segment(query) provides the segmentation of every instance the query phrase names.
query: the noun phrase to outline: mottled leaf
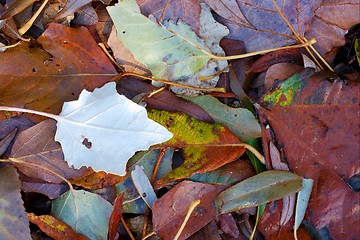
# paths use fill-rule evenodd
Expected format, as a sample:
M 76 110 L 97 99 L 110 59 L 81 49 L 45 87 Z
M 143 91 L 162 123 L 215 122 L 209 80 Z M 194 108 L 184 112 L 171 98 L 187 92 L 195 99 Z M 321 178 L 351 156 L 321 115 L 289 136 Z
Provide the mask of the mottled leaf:
M 184 98 L 198 105 L 202 108 L 213 118 L 215 122 L 223 125 L 227 127 L 238 137 L 243 141 L 245 141 L 253 138 L 257 138 L 261 136 L 261 131 L 260 126 L 254 115 L 248 110 L 244 108 L 233 108 L 221 103 L 220 101 L 213 97 L 206 95 L 208 96 L 201 96 L 193 98 L 189 97 Z
M 237 159 L 244 153 L 245 149 L 244 147 L 240 146 L 241 142 L 229 129 L 218 124 L 213 124 L 202 122 L 183 114 L 171 113 L 163 111 L 150 110 L 148 116 L 162 125 L 167 127 L 174 135 L 172 139 L 160 145 L 161 146 L 168 147 L 183 148 L 185 161 L 182 165 L 175 169 L 165 177 L 157 182 L 155 188 L 157 188 L 167 184 L 167 183 L 189 177 L 196 173 L 203 173 L 214 170 L 224 165 Z
M 86 237 L 78 234 L 68 225 L 49 215 L 36 216 L 36 215 L 32 213 L 28 213 L 27 215 L 29 219 L 29 221 L 37 226 L 45 233 L 50 237 L 56 240 L 85 240 L 90 239 Z

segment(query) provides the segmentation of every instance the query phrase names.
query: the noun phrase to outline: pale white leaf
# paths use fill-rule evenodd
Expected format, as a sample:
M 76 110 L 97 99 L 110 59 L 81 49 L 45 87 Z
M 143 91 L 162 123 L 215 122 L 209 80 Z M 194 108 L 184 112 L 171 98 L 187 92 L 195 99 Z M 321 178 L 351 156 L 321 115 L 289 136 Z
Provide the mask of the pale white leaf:
M 129 158 L 137 151 L 146 150 L 152 145 L 167 141 L 173 136 L 166 128 L 155 122 L 147 117 L 146 109 L 134 103 L 130 100 L 116 92 L 116 84 L 111 82 L 91 92 L 83 90 L 78 100 L 64 103 L 62 111 L 56 119 L 58 122 L 55 140 L 60 142 L 67 162 L 77 168 L 84 166 L 92 167 L 96 171 L 102 170 L 107 172 L 121 175 L 125 175 L 126 171 L 126 164 Z
M 151 184 L 147 176 L 141 166 L 137 165 L 136 165 L 134 170 L 131 173 L 131 177 L 136 189 L 145 202 L 149 207 L 151 210 L 152 208 L 154 203 L 157 199 L 157 197 Z

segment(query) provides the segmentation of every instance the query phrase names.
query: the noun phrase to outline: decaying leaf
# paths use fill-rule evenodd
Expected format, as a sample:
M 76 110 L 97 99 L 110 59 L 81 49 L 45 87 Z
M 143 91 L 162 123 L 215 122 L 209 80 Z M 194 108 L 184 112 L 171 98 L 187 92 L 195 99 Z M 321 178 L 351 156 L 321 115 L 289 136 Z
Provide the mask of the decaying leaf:
M 21 197 L 20 190 L 20 182 L 15 168 L 11 166 L 3 166 L 0 170 L 0 182 L 1 186 L 0 191 L 0 209 L 1 215 L 0 229 L 1 227 L 0 235 L 0 239 L 18 239 L 31 240 L 30 232 L 29 223 Z
M 157 199 L 157 197 L 151 184 L 143 169 L 138 165 L 136 165 L 134 170 L 131 173 L 131 177 L 135 187 L 137 190 L 139 194 L 146 204 L 152 209 L 154 203 Z
M 51 215 L 67 224 L 76 231 L 76 233 L 83 235 L 91 239 L 107 239 L 109 219 L 113 209 L 112 205 L 100 196 L 83 190 L 70 190 L 65 193 L 53 201 L 51 211 Z
M 183 164 L 175 169 L 156 183 L 156 188 L 160 187 L 167 183 L 189 177 L 196 173 L 203 173 L 214 170 L 228 163 L 236 160 L 245 152 L 245 148 L 241 144 L 242 142 L 227 128 L 221 125 L 202 122 L 183 114 L 173 113 L 162 111 L 151 110 L 149 113 L 149 117 L 162 125 L 167 127 L 174 135 L 174 137 L 168 141 L 159 145 L 165 147 L 183 148 L 185 153 L 183 153 L 185 160 Z
M 36 216 L 36 215 L 32 213 L 28 213 L 27 215 L 29 219 L 30 222 L 37 225 L 43 232 L 54 239 L 73 240 L 87 240 L 90 239 L 86 237 L 78 234 L 68 225 L 49 215 Z
M 120 95 L 116 92 L 115 83 L 111 82 L 91 92 L 83 90 L 78 100 L 64 103 L 62 112 L 57 120 L 57 131 L 55 136 L 55 140 L 60 142 L 67 162 L 75 167 L 90 166 L 96 171 L 102 170 L 107 172 L 121 175 L 125 175 L 126 171 L 126 164 L 129 159 L 136 151 L 143 150 L 147 150 L 151 145 L 160 143 L 169 139 L 173 136 L 167 129 L 147 118 L 147 114 L 145 109 L 129 100 L 124 96 Z M 119 146 L 122 147 L 120 151 Z
M 261 137 L 261 131 L 260 126 L 254 115 L 248 110 L 244 108 L 233 108 L 221 103 L 220 101 L 213 97 L 209 96 L 200 96 L 194 98 L 186 97 L 185 99 L 195 103 L 205 110 L 215 121 L 215 122 L 223 125 L 227 127 L 238 137 L 243 141 L 249 140 L 255 138 Z

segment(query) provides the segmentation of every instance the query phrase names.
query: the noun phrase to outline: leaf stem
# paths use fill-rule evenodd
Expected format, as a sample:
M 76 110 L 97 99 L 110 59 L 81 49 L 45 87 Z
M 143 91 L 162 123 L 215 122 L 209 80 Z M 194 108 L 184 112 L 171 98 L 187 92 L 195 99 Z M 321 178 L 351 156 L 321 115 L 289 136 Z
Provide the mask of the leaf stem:
M 120 77 L 116 77 L 116 79 L 125 76 L 134 76 L 142 79 L 160 82 L 166 84 L 179 87 L 186 88 L 203 91 L 212 92 L 219 92 L 224 93 L 227 91 L 223 88 L 207 88 L 195 87 L 181 84 L 174 82 L 169 81 L 161 79 L 159 79 L 143 76 L 139 74 L 128 72 L 119 73 Z
M 216 60 L 229 60 L 240 59 L 249 57 L 261 54 L 265 54 L 271 52 L 281 50 L 298 48 L 305 47 L 309 46 L 317 42 L 315 39 L 312 39 L 308 41 L 300 44 L 289 46 L 282 47 L 269 49 L 243 54 L 230 56 L 226 56 L 222 57 L 223 56 L 218 56 L 212 55 L 212 58 Z
M 183 222 L 174 238 L 174 240 L 178 240 L 183 230 L 191 215 L 191 214 L 194 210 L 200 203 L 201 202 L 198 198 L 198 200 L 196 200 L 192 202 L 191 203 L 188 209 L 187 213 Z
M 34 114 L 46 117 L 51 118 L 57 121 L 58 121 L 63 118 L 57 115 L 44 112 L 28 109 L 26 109 L 14 107 L 0 106 L 0 111 L 18 112 Z

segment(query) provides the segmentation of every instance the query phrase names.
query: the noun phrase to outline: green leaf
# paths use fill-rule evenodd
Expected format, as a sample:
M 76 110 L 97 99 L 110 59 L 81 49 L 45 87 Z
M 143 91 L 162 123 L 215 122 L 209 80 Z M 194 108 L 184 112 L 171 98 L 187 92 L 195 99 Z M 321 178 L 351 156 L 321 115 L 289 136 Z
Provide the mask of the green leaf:
M 299 191 L 297 198 L 296 208 L 295 213 L 294 231 L 294 235 L 296 235 L 296 231 L 299 227 L 305 215 L 311 193 L 314 180 L 310 179 L 303 179 L 302 186 L 303 184 L 303 187 L 301 191 Z
M 227 127 L 238 137 L 243 141 L 251 139 L 261 137 L 261 129 L 259 124 L 254 115 L 248 110 L 244 108 L 233 108 L 226 105 L 222 103 L 214 97 L 206 95 L 208 96 L 190 97 L 182 97 L 198 105 L 202 108 L 213 118 L 215 122 L 223 125 Z
M 92 239 L 107 239 L 108 228 L 109 220 L 113 207 L 110 203 L 100 196 L 83 190 L 70 190 L 54 200 L 52 204 L 51 215 L 60 220 L 66 223 L 74 229 L 78 233 Z
M 280 171 L 270 170 L 259 174 L 249 178 L 227 189 L 219 194 L 216 201 L 218 212 L 222 214 L 232 212 L 244 208 L 253 207 L 282 198 L 300 190 L 302 183 L 302 177 L 287 171 Z
M 30 232 L 29 223 L 21 197 L 20 190 L 20 181 L 17 172 L 15 168 L 11 166 L 3 166 L 0 170 L 0 185 L 1 183 L 0 192 L 0 239 L 18 239 L 31 240 Z
M 139 61 L 149 68 L 155 78 L 171 80 L 185 78 L 197 72 L 203 68 L 211 57 L 208 54 L 209 50 L 203 41 L 199 39 L 187 24 L 180 20 L 175 24 L 171 22 L 164 22 L 165 28 L 152 21 L 140 13 L 140 10 L 135 0 L 123 0 L 111 7 L 106 7 L 116 27 L 117 31 L 117 36 L 124 45 L 135 57 Z

